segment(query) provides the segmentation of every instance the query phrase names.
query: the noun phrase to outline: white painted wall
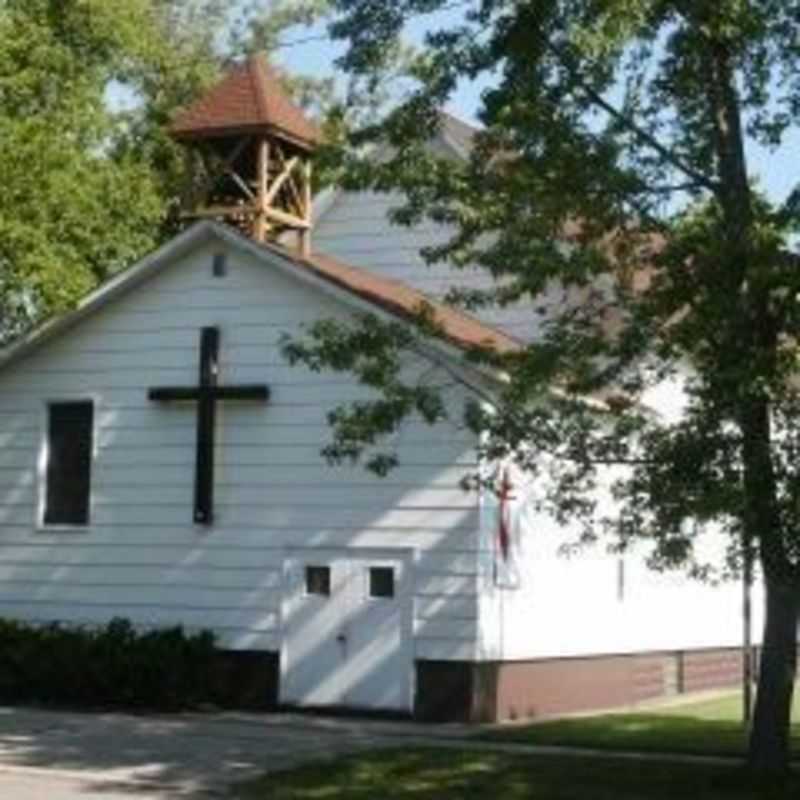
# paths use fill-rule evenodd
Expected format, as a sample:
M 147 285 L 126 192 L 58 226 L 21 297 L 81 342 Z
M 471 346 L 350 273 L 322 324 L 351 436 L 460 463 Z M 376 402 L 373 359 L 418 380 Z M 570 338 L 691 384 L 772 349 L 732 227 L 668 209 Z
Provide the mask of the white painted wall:
M 558 552 L 568 534 L 545 516 L 537 519 L 521 534 L 525 541 L 520 559 L 520 582 L 518 588 L 497 587 L 488 568 L 481 577 L 481 657 L 486 660 L 545 658 L 713 647 L 738 646 L 742 641 L 742 591 L 739 583 L 711 586 L 692 581 L 677 573 L 660 574 L 646 568 L 642 552 L 628 553 L 624 558 L 624 593 L 618 594 L 618 558 L 600 545 L 570 558 Z M 762 625 L 760 594 L 756 588 L 754 630 L 758 637 Z
M 213 627 L 226 647 L 278 649 L 280 642 L 281 569 L 287 547 L 415 548 L 414 621 L 416 658 L 471 658 L 475 653 L 477 618 L 477 503 L 458 487 L 463 468 L 475 462 L 470 437 L 451 428 L 408 424 L 397 435 L 403 466 L 383 481 L 357 468 L 328 468 L 318 453 L 329 434 L 325 416 L 336 401 L 360 396 L 350 379 L 288 367 L 279 351 L 279 337 L 321 317 L 350 314 L 346 306 L 259 262 L 244 250 L 230 249 L 229 276 L 218 280 L 211 275 L 212 245 L 207 244 L 41 348 L 0 372 L 0 615 L 32 621 L 102 622 L 121 614 L 144 626 L 183 623 L 191 628 Z M 92 523 L 85 531 L 56 531 L 36 528 L 37 456 L 43 438 L 46 400 L 92 395 L 96 400 L 96 454 L 93 469 Z M 192 525 L 195 419 L 194 407 L 168 407 L 147 401 L 149 386 L 196 384 L 200 327 L 217 324 L 221 331 L 221 381 L 269 383 L 273 393 L 269 406 L 228 404 L 219 416 L 216 482 L 216 524 L 209 530 Z
M 487 660 L 545 658 L 740 646 L 743 640 L 743 586 L 738 580 L 714 585 L 693 580 L 680 571 L 658 573 L 647 566 L 648 545 L 641 543 L 622 556 L 609 552 L 608 540 L 567 556 L 563 546 L 576 541 L 576 531 L 558 526 L 550 516 L 534 511 L 529 503 L 538 491 L 512 470 L 515 500 L 511 513 L 513 546 L 510 567 L 500 570 L 501 582 L 496 581 L 498 502 L 486 492 L 481 500 L 482 509 L 480 657 Z M 678 413 L 683 404 L 682 381 L 677 378 L 648 393 L 647 402 L 667 418 Z M 724 534 L 710 529 L 694 543 L 699 558 L 722 567 L 727 541 Z M 763 598 L 760 584 L 753 587 L 753 642 L 760 641 L 763 619 Z
M 626 559 L 626 589 L 623 600 L 617 597 L 618 557 L 607 554 L 602 547 L 569 560 L 559 554 L 561 545 L 575 537 L 544 516 L 528 520 L 518 558 L 519 582 L 517 588 L 496 588 L 494 574 L 496 520 L 493 512 L 484 515 L 484 529 L 478 565 L 480 580 L 480 631 L 478 649 L 483 659 L 553 657 L 663 649 L 736 645 L 741 642 L 741 588 L 737 585 L 703 586 L 677 575 L 659 575 L 646 568 L 642 554 L 630 554 Z M 403 203 L 400 195 L 340 192 L 321 214 L 314 233 L 315 248 L 340 259 L 412 285 L 439 298 L 455 285 L 479 288 L 491 286 L 491 279 L 478 270 L 457 270 L 445 264 L 427 265 L 419 254 L 420 249 L 446 240 L 451 231 L 429 224 L 409 229 L 389 223 L 388 210 Z M 524 341 L 535 341 L 540 334 L 536 312 L 520 304 L 512 308 L 487 310 L 477 316 Z M 681 380 L 676 379 L 652 390 L 644 401 L 670 419 L 682 409 Z M 760 631 L 760 593 L 755 589 L 756 615 L 754 631 Z

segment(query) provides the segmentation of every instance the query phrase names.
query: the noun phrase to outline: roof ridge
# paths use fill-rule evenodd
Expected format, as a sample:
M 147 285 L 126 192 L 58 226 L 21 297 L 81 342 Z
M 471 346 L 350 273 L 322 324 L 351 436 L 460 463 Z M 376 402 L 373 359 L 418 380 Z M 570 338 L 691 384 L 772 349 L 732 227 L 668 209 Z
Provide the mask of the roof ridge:
M 439 123 L 439 134 L 445 142 L 449 144 L 462 158 L 468 159 L 473 148 L 476 137 L 481 133 L 482 129 L 463 120 L 441 107 L 437 112 Z
M 430 296 L 424 292 L 403 281 L 378 274 L 366 268 L 346 263 L 320 252 L 304 257 L 279 244 L 270 242 L 261 243 L 253 242 L 258 246 L 289 259 L 294 263 L 311 268 L 315 274 L 336 284 L 367 301 L 406 318 L 414 317 L 427 306 L 435 312 L 434 323 L 439 326 L 447 339 L 460 346 L 468 348 L 489 347 L 502 354 L 519 350 L 525 346 L 521 340 L 483 321 L 469 313 Z
M 248 71 L 259 112 L 264 119 L 271 118 L 270 106 L 267 87 L 265 82 L 263 73 L 270 70 L 265 54 L 257 53 L 248 58 L 247 65 Z

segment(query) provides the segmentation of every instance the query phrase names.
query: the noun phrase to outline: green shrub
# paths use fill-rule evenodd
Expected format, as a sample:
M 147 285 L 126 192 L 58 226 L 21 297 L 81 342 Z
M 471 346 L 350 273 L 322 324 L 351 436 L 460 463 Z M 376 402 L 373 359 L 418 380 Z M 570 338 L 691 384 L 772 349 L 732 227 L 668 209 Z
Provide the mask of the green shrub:
M 212 632 L 188 634 L 180 627 L 138 632 L 128 620 L 116 618 L 101 628 L 59 625 L 36 626 L 0 619 L 0 703 L 28 703 L 85 707 L 110 706 L 145 710 L 175 710 L 214 702 L 231 696 L 233 688 L 219 685 L 219 653 Z

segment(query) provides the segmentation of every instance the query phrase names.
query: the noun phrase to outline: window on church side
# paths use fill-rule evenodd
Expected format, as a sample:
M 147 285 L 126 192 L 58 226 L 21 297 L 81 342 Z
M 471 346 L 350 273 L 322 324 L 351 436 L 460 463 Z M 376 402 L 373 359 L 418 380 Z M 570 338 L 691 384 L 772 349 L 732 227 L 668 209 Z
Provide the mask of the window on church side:
M 395 593 L 394 580 L 394 569 L 391 567 L 372 567 L 369 571 L 369 593 L 371 598 L 393 598 Z
M 89 521 L 91 478 L 91 465 L 93 445 L 93 401 L 51 403 L 48 407 L 47 442 L 47 453 L 45 477 L 46 487 L 43 519 L 44 525 L 87 525 Z
M 306 587 L 306 594 L 311 595 L 326 596 L 330 596 L 330 567 L 326 566 L 314 566 L 310 565 L 305 567 Z

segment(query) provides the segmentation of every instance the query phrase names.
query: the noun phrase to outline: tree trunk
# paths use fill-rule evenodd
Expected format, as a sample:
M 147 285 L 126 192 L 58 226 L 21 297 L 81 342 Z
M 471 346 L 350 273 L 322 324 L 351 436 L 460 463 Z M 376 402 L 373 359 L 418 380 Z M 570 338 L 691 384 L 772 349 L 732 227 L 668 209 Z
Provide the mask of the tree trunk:
M 766 583 L 766 618 L 760 663 L 755 711 L 749 740 L 748 765 L 752 770 L 763 774 L 778 775 L 788 770 L 791 712 L 791 707 L 797 660 L 797 641 L 798 613 L 800 609 L 800 593 L 796 588 L 787 587 L 767 578 Z

